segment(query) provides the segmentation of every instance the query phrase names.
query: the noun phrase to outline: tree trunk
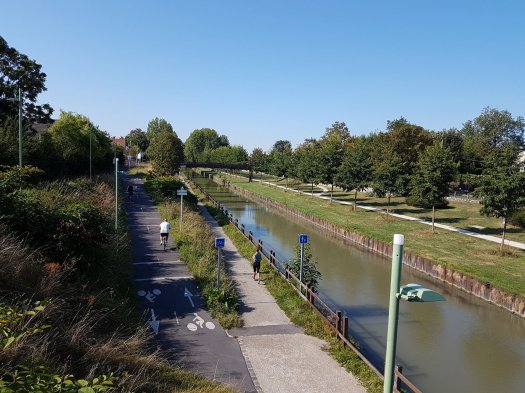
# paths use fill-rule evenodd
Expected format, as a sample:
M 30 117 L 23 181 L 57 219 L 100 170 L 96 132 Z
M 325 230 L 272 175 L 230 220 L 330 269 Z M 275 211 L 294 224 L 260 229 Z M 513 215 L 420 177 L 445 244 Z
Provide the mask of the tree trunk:
M 502 239 L 500 247 L 500 251 L 503 252 L 505 239 L 506 231 L 507 221 L 507 217 L 504 217 L 503 220 L 503 228 Z
M 435 233 L 435 225 L 434 227 L 435 219 L 435 205 L 432 205 L 432 233 Z
M 333 196 L 333 191 L 334 185 L 332 181 L 331 188 L 330 202 L 332 202 Z
M 311 184 L 311 196 L 313 196 L 313 181 Z
M 354 197 L 354 203 L 353 210 L 356 211 L 357 199 L 357 193 L 358 191 L 356 187 Z
M 390 200 L 391 196 L 390 192 L 388 192 L 387 205 L 387 215 L 391 214 L 389 212 L 389 210 Z
M 286 177 L 286 187 L 285 192 L 288 188 L 288 177 Z

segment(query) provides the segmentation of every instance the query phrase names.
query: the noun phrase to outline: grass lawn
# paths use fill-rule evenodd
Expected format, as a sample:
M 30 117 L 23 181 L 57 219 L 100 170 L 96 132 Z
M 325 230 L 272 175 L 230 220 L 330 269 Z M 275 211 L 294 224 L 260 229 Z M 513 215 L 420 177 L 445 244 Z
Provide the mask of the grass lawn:
M 428 226 L 360 209 L 354 212 L 351 206 L 340 205 L 329 201 L 262 185 L 257 182 L 249 182 L 244 178 L 232 177 L 228 179 L 232 184 L 269 198 L 302 212 L 308 213 L 354 231 L 387 243 L 391 243 L 394 233 L 401 233 L 405 235 L 405 250 L 427 258 L 443 265 L 468 274 L 473 277 L 514 294 L 525 296 L 525 252 L 517 249 L 506 248 L 507 252 L 502 255 L 499 251 L 499 244 L 474 238 L 437 228 L 434 234 Z M 463 203 L 457 205 L 453 203 L 451 208 L 443 210 L 443 214 L 448 214 L 449 223 L 454 220 L 461 221 L 465 227 L 472 225 L 486 226 L 488 231 L 498 229 L 493 220 L 474 214 L 479 205 Z M 401 204 L 401 199 L 394 198 L 396 213 L 403 209 L 417 210 Z M 384 199 L 367 198 L 366 201 L 371 204 L 387 203 Z M 429 215 L 423 208 L 419 211 L 410 214 L 422 216 Z M 522 232 L 511 234 L 518 239 L 525 239 Z M 347 197 L 353 200 L 353 194 Z M 363 203 L 363 198 L 358 202 Z

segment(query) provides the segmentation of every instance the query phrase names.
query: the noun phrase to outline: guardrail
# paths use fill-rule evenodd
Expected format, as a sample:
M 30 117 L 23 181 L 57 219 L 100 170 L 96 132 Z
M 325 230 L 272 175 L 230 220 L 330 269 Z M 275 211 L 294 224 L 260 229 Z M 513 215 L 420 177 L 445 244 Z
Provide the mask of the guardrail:
M 321 298 L 319 294 L 314 288 L 308 286 L 299 280 L 289 269 L 287 263 L 279 260 L 273 250 L 265 246 L 262 240 L 258 239 L 254 236 L 252 231 L 247 232 L 245 226 L 236 218 L 218 201 L 213 198 L 210 194 L 199 185 L 191 180 L 193 186 L 199 190 L 206 198 L 206 200 L 212 203 L 252 244 L 261 248 L 262 253 L 269 263 L 295 290 L 309 305 L 312 309 L 318 313 L 325 321 L 329 325 L 343 345 L 349 347 L 379 378 L 384 379 L 383 375 L 361 352 L 348 335 L 349 319 L 347 316 L 342 316 L 341 311 L 331 309 Z M 402 374 L 402 366 L 397 365 L 394 374 L 394 391 L 399 392 L 422 393 L 407 377 Z

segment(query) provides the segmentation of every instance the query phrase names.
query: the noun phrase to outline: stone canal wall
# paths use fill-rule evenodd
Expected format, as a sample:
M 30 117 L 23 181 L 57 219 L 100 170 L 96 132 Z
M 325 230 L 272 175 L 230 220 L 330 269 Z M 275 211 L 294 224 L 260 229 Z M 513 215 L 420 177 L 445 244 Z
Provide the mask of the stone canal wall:
M 403 263 L 419 271 L 492 303 L 525 318 L 525 298 L 509 293 L 473 278 L 464 273 L 456 271 L 426 258 L 404 251 Z M 300 212 L 268 198 L 233 185 L 229 185 L 230 190 L 256 202 L 266 205 L 286 214 L 305 220 L 323 229 L 330 234 L 334 234 L 346 240 L 389 258 L 392 256 L 392 245 L 380 241 L 346 229 L 310 214 Z

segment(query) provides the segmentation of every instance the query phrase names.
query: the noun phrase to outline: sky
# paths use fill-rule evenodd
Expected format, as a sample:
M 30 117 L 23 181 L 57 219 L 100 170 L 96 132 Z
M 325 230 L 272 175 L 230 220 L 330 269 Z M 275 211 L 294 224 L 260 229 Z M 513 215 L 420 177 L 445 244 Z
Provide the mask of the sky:
M 241 145 L 250 151 L 257 146 L 268 152 L 276 140 L 290 140 L 295 147 L 307 138 L 319 138 L 333 122 L 345 122 L 353 135 L 364 135 L 385 130 L 387 121 L 403 117 L 430 130 L 457 128 L 480 114 L 485 107 L 507 110 L 515 117 L 525 115 L 525 1 L 519 0 L 389 0 L 364 1 L 344 0 L 75 0 L 0 0 L 0 34 L 10 45 L 38 62 L 47 76 L 46 91 L 39 96 L 39 103 L 49 103 L 55 110 L 54 118 L 63 110 L 82 114 L 112 136 L 123 136 L 136 128 L 147 129 L 148 122 L 156 117 L 166 119 L 184 142 L 194 129 L 210 128 L 228 136 L 231 145 Z

